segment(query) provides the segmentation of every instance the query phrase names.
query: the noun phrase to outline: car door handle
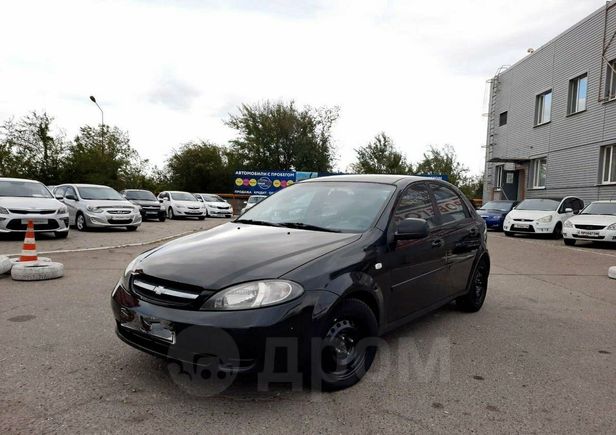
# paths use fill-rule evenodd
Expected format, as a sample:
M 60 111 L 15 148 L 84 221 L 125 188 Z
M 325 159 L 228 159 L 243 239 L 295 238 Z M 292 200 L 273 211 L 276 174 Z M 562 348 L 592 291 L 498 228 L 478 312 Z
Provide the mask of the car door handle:
M 434 248 L 441 247 L 445 244 L 444 243 L 443 239 L 437 239 L 431 242 L 433 243 L 430 245 Z

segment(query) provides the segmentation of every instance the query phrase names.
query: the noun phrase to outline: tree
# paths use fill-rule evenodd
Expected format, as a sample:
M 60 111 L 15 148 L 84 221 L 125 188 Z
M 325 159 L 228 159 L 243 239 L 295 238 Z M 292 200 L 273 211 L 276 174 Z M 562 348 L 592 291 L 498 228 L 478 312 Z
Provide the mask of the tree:
M 482 198 L 483 194 L 483 179 L 484 177 L 482 173 L 481 175 L 469 176 L 464 178 L 459 188 L 469 199 Z
M 355 150 L 357 154 L 357 161 L 350 166 L 353 172 L 364 174 L 372 173 L 377 174 L 406 174 L 412 171 L 412 166 L 408 163 L 403 153 L 397 150 L 391 138 L 382 132 L 375 136 L 373 140 L 366 145 Z
M 186 143 L 175 151 L 167 161 L 168 182 L 173 188 L 193 192 L 208 192 L 219 193 L 229 191 L 232 173 L 228 163 L 228 149 L 204 141 Z
M 11 176 L 37 179 L 45 184 L 58 184 L 61 180 L 67 145 L 63 135 L 59 134 L 52 136 L 52 126 L 53 119 L 45 111 L 41 114 L 33 111 L 16 122 L 12 119 L 7 120 L 0 128 L 0 171 L 3 176 Z
M 238 131 L 238 137 L 231 141 L 231 150 L 240 168 L 259 170 L 277 169 L 282 170 L 330 171 L 335 159 L 335 154 L 331 130 L 339 115 L 339 107 L 323 107 L 315 108 L 308 106 L 298 109 L 293 101 L 287 103 L 267 101 L 252 105 L 243 104 L 239 108 L 239 115 L 231 115 L 225 124 Z
M 430 146 L 428 151 L 424 153 L 422 161 L 416 166 L 415 173 L 419 175 L 438 174 L 447 175 L 449 182 L 459 187 L 466 179 L 466 175 L 469 171 L 458 159 L 456 152 L 449 144 L 441 147 Z
M 123 131 L 116 127 L 103 125 L 98 127 L 86 126 L 80 127 L 80 132 L 69 147 L 65 173 L 65 178 L 74 182 L 90 183 L 107 185 L 119 189 L 130 187 L 140 187 L 130 184 L 141 176 L 145 176 L 144 166 L 147 166 L 147 161 L 141 160 L 136 150 L 131 147 L 128 133 Z

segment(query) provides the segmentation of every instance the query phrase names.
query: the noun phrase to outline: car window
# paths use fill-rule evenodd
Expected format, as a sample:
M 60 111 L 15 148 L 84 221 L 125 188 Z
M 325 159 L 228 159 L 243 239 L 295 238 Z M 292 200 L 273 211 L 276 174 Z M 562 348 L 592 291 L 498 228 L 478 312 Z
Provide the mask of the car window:
M 584 207 L 584 202 L 580 199 L 575 199 L 574 202 L 574 208 L 573 206 L 574 211 L 579 211 L 583 209 Z
M 73 187 L 68 186 L 65 191 L 64 196 L 71 194 L 76 198 L 77 196 Z
M 56 197 L 63 198 L 66 190 L 66 187 L 59 187 L 55 189 L 54 190 L 53 195 Z
M 39 198 L 51 198 L 52 196 L 48 189 L 43 184 L 38 182 L 15 180 L 0 180 L 0 197 L 16 197 Z
M 396 223 L 408 218 L 414 218 L 425 219 L 430 227 L 434 227 L 437 223 L 436 218 L 436 213 L 428 191 L 427 185 L 423 183 L 410 185 L 403 194 L 396 208 L 394 215 L 394 222 Z
M 187 192 L 174 192 L 170 194 L 172 199 L 178 201 L 197 201 L 196 197 L 193 195 Z
M 463 220 L 470 217 L 470 214 L 459 195 L 449 188 L 439 184 L 431 184 L 432 192 L 435 198 L 441 217 L 441 224 L 447 224 Z

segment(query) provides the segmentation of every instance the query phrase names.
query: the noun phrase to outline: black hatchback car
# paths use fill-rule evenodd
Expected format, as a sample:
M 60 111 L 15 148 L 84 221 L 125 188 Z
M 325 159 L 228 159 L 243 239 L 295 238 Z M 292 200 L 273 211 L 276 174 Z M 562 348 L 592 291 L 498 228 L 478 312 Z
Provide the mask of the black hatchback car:
M 111 295 L 118 337 L 134 347 L 159 356 L 189 364 L 199 364 L 205 355 L 214 359 L 218 373 L 262 372 L 269 366 L 271 339 L 286 339 L 289 344 L 284 364 L 296 356 L 300 373 L 312 378 L 318 373 L 320 385 L 330 390 L 348 387 L 359 381 L 372 364 L 377 349 L 372 338 L 454 300 L 462 311 L 477 312 L 486 298 L 490 261 L 486 245 L 486 224 L 459 190 L 444 181 L 398 175 L 353 175 L 325 177 L 303 181 L 272 195 L 234 221 L 197 234 L 186 236 L 141 254 L 130 263 Z

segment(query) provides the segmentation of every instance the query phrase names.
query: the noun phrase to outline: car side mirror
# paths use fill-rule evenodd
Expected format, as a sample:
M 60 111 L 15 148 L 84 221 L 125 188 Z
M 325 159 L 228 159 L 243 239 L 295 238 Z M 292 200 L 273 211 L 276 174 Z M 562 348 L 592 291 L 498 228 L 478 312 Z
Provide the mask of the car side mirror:
M 244 201 L 243 204 L 246 205 L 249 203 L 246 201 Z
M 427 221 L 424 219 L 411 218 L 407 218 L 399 222 L 396 229 L 394 237 L 397 240 L 402 240 L 419 239 L 427 237 L 429 234 L 429 227 Z
M 72 200 L 77 201 L 79 200 L 72 194 L 66 194 L 64 197 L 64 199 Z
M 573 213 L 573 209 L 571 208 L 565 208 L 565 213 Z
M 158 202 L 162 204 L 163 203 L 163 199 L 160 199 L 159 197 Z

